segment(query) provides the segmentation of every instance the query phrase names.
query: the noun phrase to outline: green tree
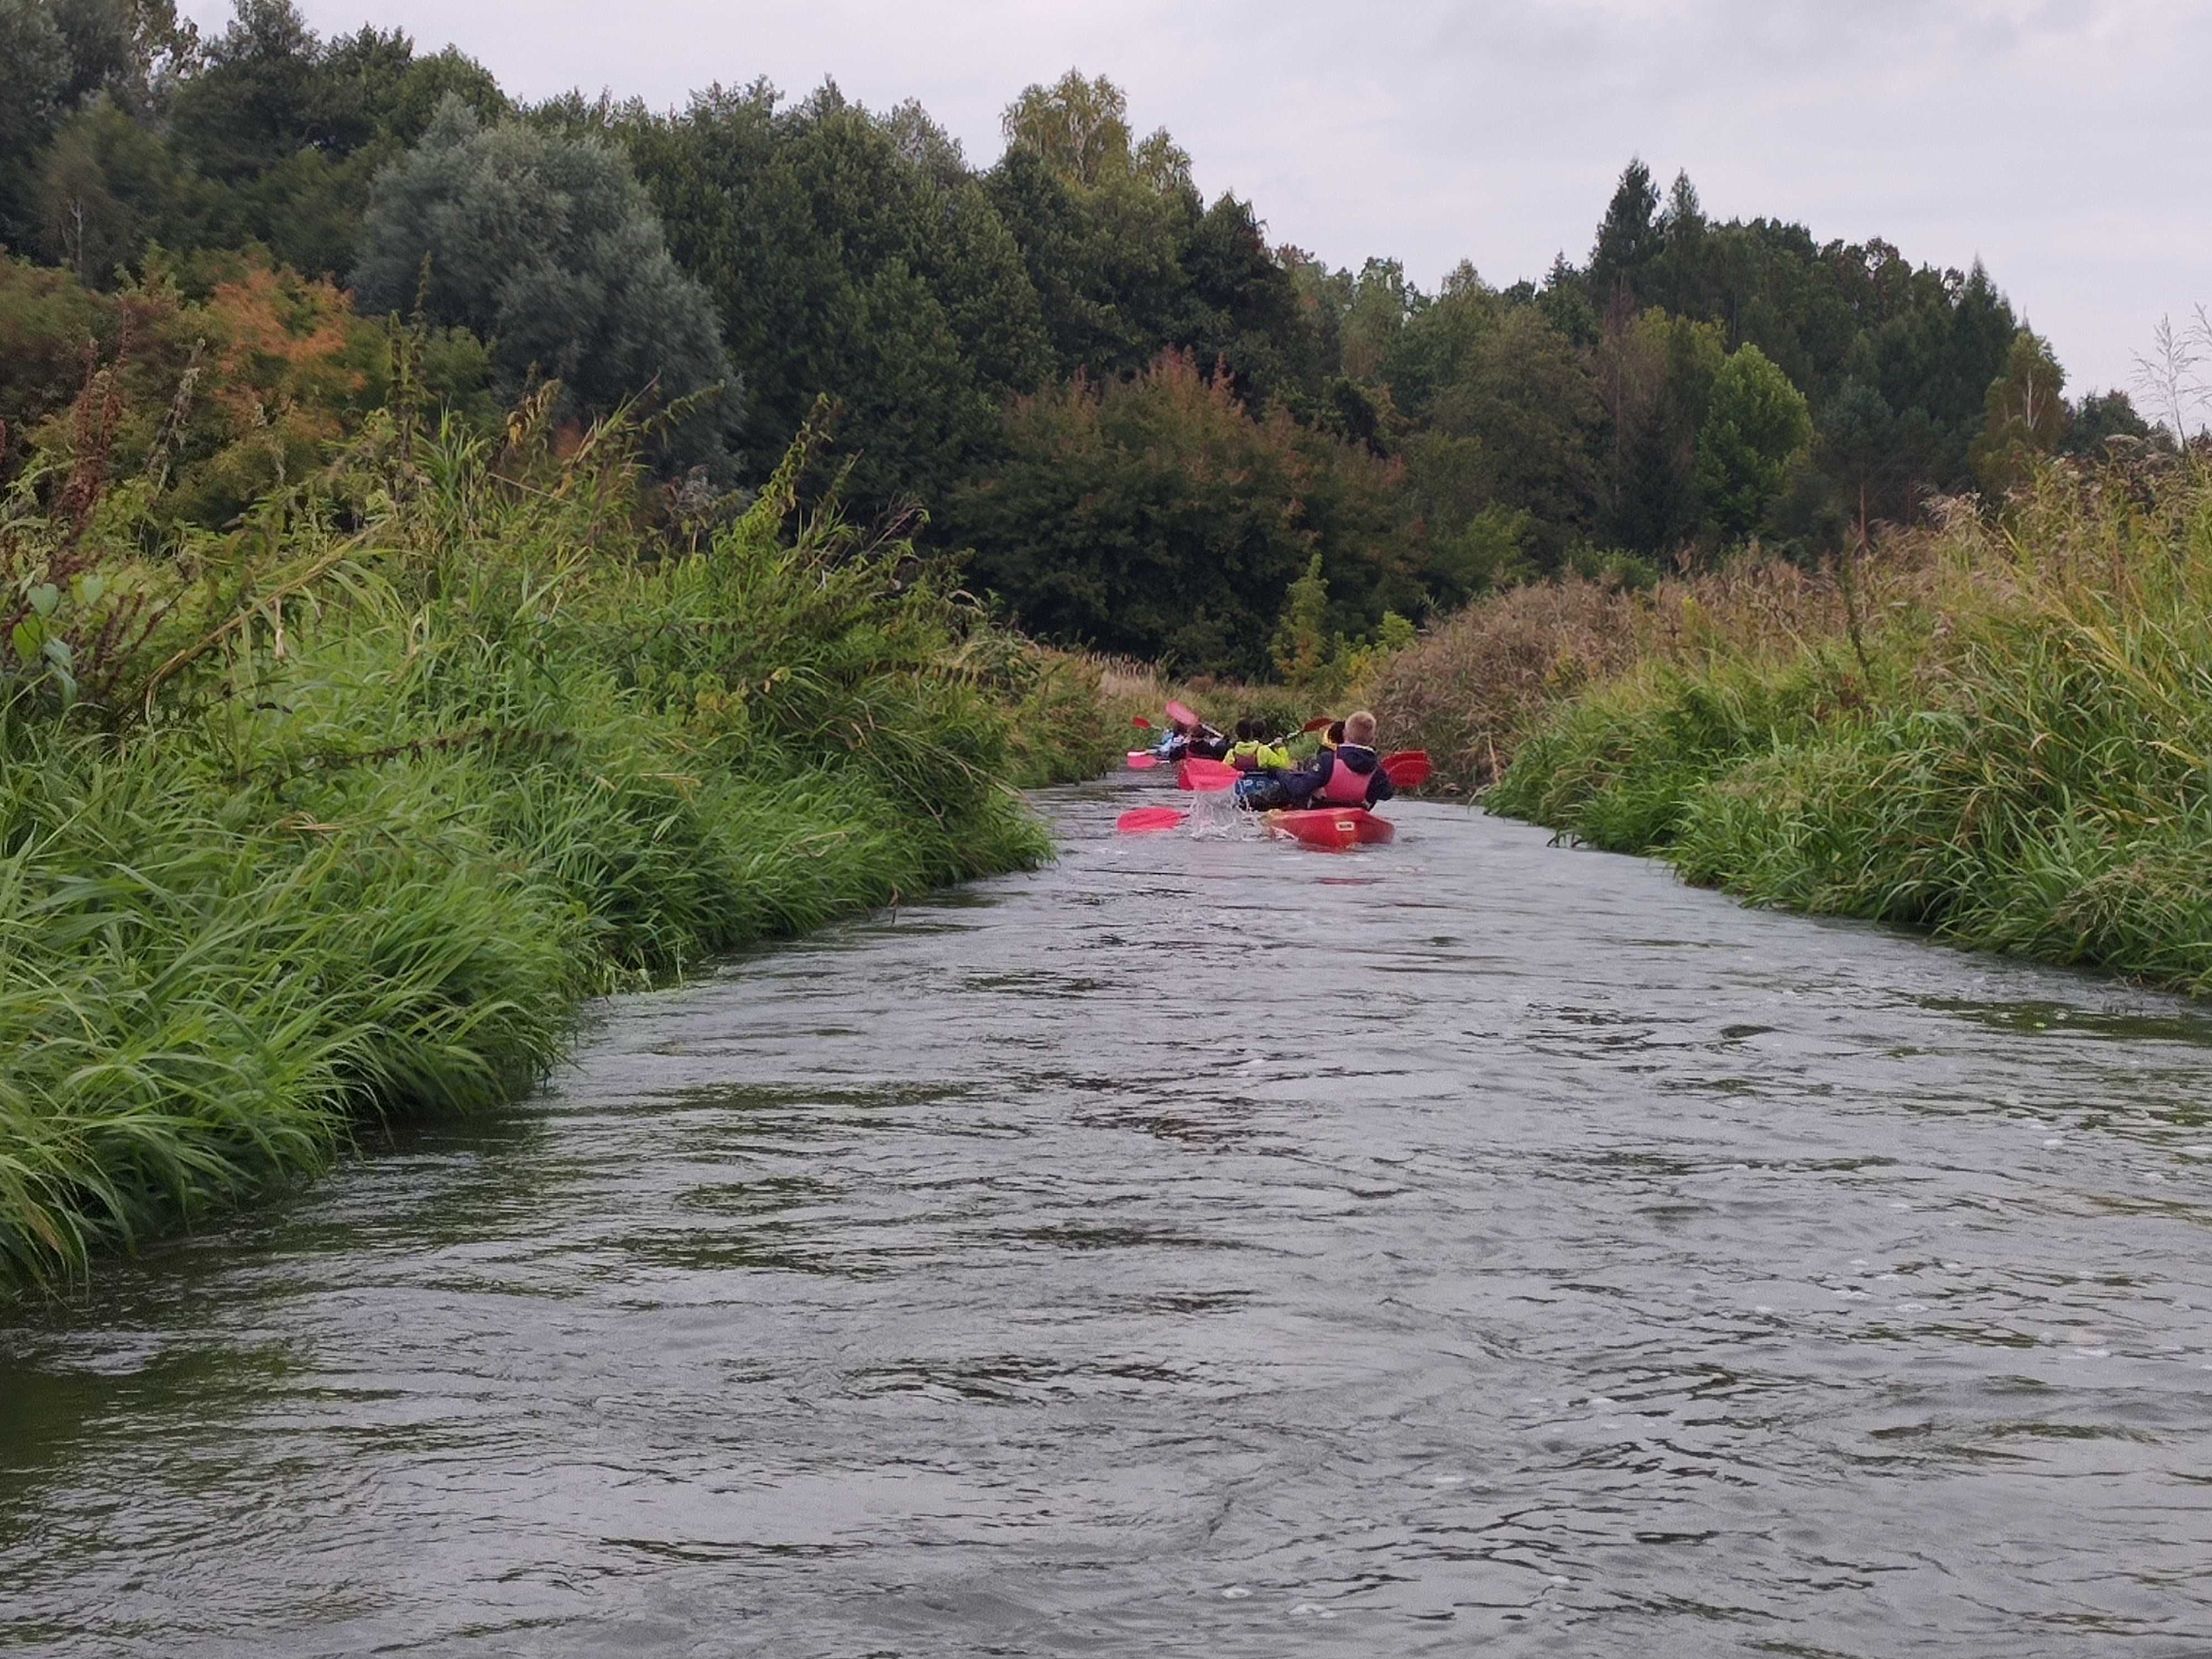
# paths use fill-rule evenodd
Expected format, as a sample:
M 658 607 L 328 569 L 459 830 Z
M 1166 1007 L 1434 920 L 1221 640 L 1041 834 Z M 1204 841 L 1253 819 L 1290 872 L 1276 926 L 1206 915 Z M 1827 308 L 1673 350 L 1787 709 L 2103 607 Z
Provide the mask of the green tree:
M 1676 313 L 1711 320 L 1710 225 L 1695 188 L 1686 172 L 1678 173 L 1654 226 L 1659 249 L 1644 267 L 1638 289 L 1645 301 Z
M 1095 98 L 1071 102 L 1051 89 L 1031 88 L 1006 112 L 1007 149 L 987 182 L 992 199 L 1021 251 L 1062 374 L 1134 373 L 1164 349 L 1181 344 L 1194 313 L 1190 279 L 1183 263 L 1201 218 L 1200 201 L 1189 182 L 1188 164 L 1164 133 L 1153 135 L 1149 161 L 1128 149 L 1126 121 L 1095 118 Z M 1117 108 L 1121 94 L 1109 83 L 1104 85 Z
M 1348 302 L 1351 281 L 1348 271 L 1332 271 L 1311 253 L 1286 244 L 1276 251 L 1275 258 L 1289 278 L 1297 306 L 1303 353 L 1311 363 L 1314 385 L 1319 388 L 1343 374 L 1343 319 Z
M 1437 395 L 1430 444 L 1408 447 L 1409 475 L 1439 544 L 1457 536 L 1487 507 L 1528 515 L 1516 528 L 1513 551 L 1555 569 L 1568 547 L 1595 531 L 1601 479 L 1595 455 L 1605 414 L 1590 362 L 1536 306 L 1515 307 L 1472 344 L 1461 377 Z M 1482 546 L 1498 552 L 1496 534 L 1486 532 Z M 1433 440 L 1457 441 L 1448 450 Z
M 1982 428 L 1971 449 L 1974 474 L 1987 494 L 2000 497 L 2026 481 L 2038 459 L 2056 453 L 2066 434 L 2069 413 L 2063 394 L 2064 376 L 2046 341 L 2023 327 L 2013 340 L 2003 372 L 1990 382 L 1985 395 Z
M 1852 379 L 1818 412 L 1810 453 L 1791 467 L 1783 495 L 1771 514 L 1781 543 L 1808 561 L 1839 551 L 1869 536 L 1878 523 L 1902 523 L 1912 515 L 1939 468 L 1944 438 L 1923 409 L 1894 411 L 1875 386 Z
M 1358 381 L 1382 380 L 1385 363 L 1409 322 L 1425 307 L 1425 297 L 1407 278 L 1402 264 L 1395 259 L 1370 258 L 1350 283 L 1341 326 L 1344 371 Z
M 306 147 L 349 149 L 368 135 L 349 111 L 333 109 L 324 94 L 320 42 L 291 0 L 236 0 L 236 16 L 223 33 L 208 45 L 205 68 L 179 88 L 172 113 L 173 136 L 180 152 L 200 173 L 220 181 L 234 183 L 260 174 Z
M 2121 390 L 2087 393 L 2071 410 L 2061 449 L 2068 454 L 2103 457 L 2108 439 L 2123 438 L 2142 441 L 2154 440 L 2154 427 L 2138 412 L 2129 393 Z
M 1289 588 L 1320 555 L 1328 593 L 1327 632 L 1364 633 L 1396 601 L 1417 602 L 1395 512 L 1399 476 L 1391 464 L 1299 425 L 1282 409 L 1255 420 L 1224 379 L 1208 380 L 1188 354 L 1166 353 L 1149 369 L 1129 379 L 1056 384 L 1011 405 L 1002 459 L 962 488 L 948 514 L 956 538 L 974 546 L 973 581 L 1003 599 L 1028 627 L 1047 636 L 1220 672 L 1264 675 Z
M 1273 668 L 1285 684 L 1295 688 L 1307 687 L 1318 678 L 1328 660 L 1330 641 L 1328 627 L 1328 590 L 1322 554 L 1313 554 L 1304 574 L 1289 586 L 1278 626 L 1269 645 Z
M 19 246 L 31 242 L 36 235 L 37 156 L 66 111 L 71 70 L 68 45 L 48 6 L 37 0 L 0 0 L 0 84 L 8 89 L 0 99 L 0 242 Z
M 1534 542 L 1535 520 L 1531 511 L 1500 496 L 1495 459 L 1482 439 L 1431 430 L 1411 434 L 1405 444 L 1405 496 L 1413 526 L 1423 546 L 1422 582 L 1437 608 L 1452 608 L 1479 594 L 1513 584 L 1533 573 L 1529 556 Z
M 1544 282 L 1534 295 L 1533 302 L 1553 329 L 1575 345 L 1586 348 L 1595 345 L 1599 337 L 1599 322 L 1588 278 L 1561 253 L 1556 254 Z
M 1073 68 L 1053 85 L 1031 84 L 1002 114 L 1002 134 L 1008 146 L 1033 150 L 1060 177 L 1080 187 L 1097 189 L 1121 181 L 1133 181 L 1160 194 L 1190 193 L 1190 158 L 1163 128 L 1133 144 L 1125 93 L 1104 76 L 1087 79 Z
M 1739 542 L 1755 532 L 1771 503 L 1782 494 L 1791 465 L 1807 450 L 1813 433 L 1808 403 L 1782 371 L 1754 345 L 1746 344 L 1729 356 L 1716 377 L 1697 446 L 1697 477 L 1709 517 L 1724 543 Z
M 364 231 L 362 260 L 354 279 L 361 307 L 370 313 L 411 310 L 420 287 L 429 320 L 469 329 L 490 343 L 501 392 L 516 395 L 536 373 L 562 382 L 564 410 L 575 417 L 603 413 L 631 398 L 652 392 L 664 404 L 717 387 L 668 438 L 668 459 L 685 463 L 718 463 L 738 406 L 737 386 L 707 294 L 671 259 L 653 207 L 621 155 L 600 143 L 546 133 L 511 122 L 487 129 L 458 97 L 448 96 L 420 145 L 380 176 Z
M 182 190 L 159 217 L 154 234 L 168 247 L 236 247 L 256 240 L 298 269 L 318 274 L 342 274 L 356 263 L 361 220 L 376 175 L 422 135 L 444 98 L 454 95 L 487 121 L 503 118 L 512 109 L 487 71 L 452 48 L 420 58 L 404 32 L 368 27 L 325 41 L 315 34 L 291 0 L 237 0 L 237 16 L 206 49 L 204 64 L 177 80 L 167 129 Z M 78 0 L 79 3 L 122 4 L 126 0 Z
M 1610 544 L 1647 558 L 1670 556 L 1697 533 L 1702 517 L 1696 470 L 1696 441 L 1705 418 L 1711 391 L 1727 355 L 1719 327 L 1652 309 L 1630 316 L 1615 310 L 1594 354 L 1596 382 L 1609 426 L 1604 530 Z
M 1264 410 L 1279 392 L 1316 386 L 1320 369 L 1313 336 L 1303 326 L 1298 294 L 1290 273 L 1268 249 L 1250 204 L 1224 193 L 1193 226 L 1181 263 L 1188 287 L 1188 311 L 1174 327 L 1177 343 L 1204 365 L 1218 365 L 1230 374 L 1237 397 L 1255 412 Z
M 1002 116 L 1002 133 L 1009 147 L 1019 145 L 1035 153 L 1054 173 L 1073 183 L 1093 187 L 1129 171 L 1132 145 L 1125 93 L 1103 76 L 1090 80 L 1073 69 L 1053 85 L 1031 84 L 1006 108 Z
M 1380 376 L 1388 383 L 1394 407 L 1412 422 L 1426 422 L 1439 392 L 1463 378 L 1481 342 L 1499 325 L 1503 307 L 1496 294 L 1481 279 L 1470 263 L 1463 261 L 1449 276 L 1436 298 L 1417 305 L 1382 353 Z
M 179 224 L 197 182 L 179 177 L 171 152 L 151 131 L 100 94 L 91 106 L 65 121 L 46 155 L 40 188 L 40 233 L 38 245 L 47 258 L 91 286 L 110 287 L 118 270 L 137 265 L 149 240 Z
M 957 147 L 916 108 L 879 118 L 827 88 L 782 111 L 773 88 L 759 83 L 740 90 L 711 89 L 673 118 L 628 114 L 614 125 L 664 217 L 675 257 L 708 288 L 750 396 L 742 441 L 753 455 L 778 454 L 823 393 L 841 404 L 836 437 L 853 467 L 846 485 L 853 508 L 871 514 L 916 497 L 934 507 L 998 435 L 1000 404 L 1009 393 L 1036 390 L 1052 369 L 1051 349 L 1020 249 L 984 187 L 960 162 Z
M 1658 216 L 1660 197 L 1649 169 L 1640 158 L 1632 158 L 1622 174 L 1598 228 L 1588 273 L 1588 287 L 1601 311 L 1611 309 L 1625 297 L 1632 307 L 1638 300 L 1638 280 L 1662 250 L 1663 239 Z
M 1190 353 L 1206 374 L 1228 373 L 1237 397 L 1256 413 L 1285 393 L 1302 405 L 1319 393 L 1336 348 L 1310 315 L 1317 291 L 1267 246 L 1253 206 L 1227 193 L 1206 208 L 1191 180 L 1190 158 L 1164 130 L 1134 141 L 1124 94 L 1109 81 L 1071 71 L 1051 86 L 1031 85 L 1008 106 L 1001 121 L 1007 149 L 987 182 L 1000 214 L 1018 244 L 1063 375 L 1137 373 L 1165 349 Z

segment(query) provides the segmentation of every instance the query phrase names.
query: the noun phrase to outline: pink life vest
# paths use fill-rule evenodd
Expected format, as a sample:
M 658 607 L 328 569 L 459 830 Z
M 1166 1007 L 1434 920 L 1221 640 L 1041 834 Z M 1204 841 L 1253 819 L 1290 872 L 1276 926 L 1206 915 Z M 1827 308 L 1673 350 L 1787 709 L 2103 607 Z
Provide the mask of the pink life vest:
M 1356 773 L 1346 763 L 1340 752 L 1333 753 L 1329 773 L 1312 797 L 1315 801 L 1333 805 L 1366 806 L 1372 773 Z

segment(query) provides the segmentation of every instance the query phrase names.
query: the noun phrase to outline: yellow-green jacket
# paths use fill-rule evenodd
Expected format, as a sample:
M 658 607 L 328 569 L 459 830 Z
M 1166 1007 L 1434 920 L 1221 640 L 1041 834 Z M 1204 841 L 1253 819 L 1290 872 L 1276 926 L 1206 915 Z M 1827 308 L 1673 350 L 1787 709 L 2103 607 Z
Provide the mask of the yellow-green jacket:
M 1292 763 L 1287 750 L 1279 746 L 1256 740 L 1246 740 L 1234 744 L 1225 757 L 1227 763 L 1241 770 L 1250 771 L 1287 770 Z

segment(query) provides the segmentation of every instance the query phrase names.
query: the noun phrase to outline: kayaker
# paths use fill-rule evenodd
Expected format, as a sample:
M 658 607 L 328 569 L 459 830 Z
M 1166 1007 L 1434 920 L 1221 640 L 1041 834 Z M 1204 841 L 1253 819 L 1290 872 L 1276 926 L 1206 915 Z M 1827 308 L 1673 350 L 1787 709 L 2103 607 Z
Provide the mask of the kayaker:
M 1288 770 L 1292 763 L 1287 750 L 1267 739 L 1266 723 L 1248 715 L 1237 722 L 1237 742 L 1230 748 L 1224 758 L 1229 764 L 1247 774 Z
M 1180 740 L 1181 755 L 1176 756 L 1218 760 L 1225 755 L 1231 744 L 1227 735 L 1201 720 L 1186 723 L 1177 722 L 1174 729 Z
M 1303 794 L 1313 806 L 1371 806 L 1393 797 L 1395 791 L 1374 745 L 1376 725 L 1372 713 L 1362 710 L 1345 717 L 1334 747 L 1325 746 L 1303 772 L 1286 781 L 1293 795 Z
M 1196 718 L 1188 721 L 1170 717 L 1168 733 L 1156 751 L 1170 763 L 1191 757 L 1218 759 L 1227 750 L 1230 740 L 1224 733 Z

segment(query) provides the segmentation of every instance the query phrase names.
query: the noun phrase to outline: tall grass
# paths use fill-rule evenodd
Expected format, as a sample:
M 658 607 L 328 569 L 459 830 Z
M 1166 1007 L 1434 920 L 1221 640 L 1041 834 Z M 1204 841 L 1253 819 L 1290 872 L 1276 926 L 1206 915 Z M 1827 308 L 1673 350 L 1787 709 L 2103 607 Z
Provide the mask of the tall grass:
M 1444 782 L 1461 788 L 1482 788 L 1503 775 L 1522 743 L 1558 709 L 1638 665 L 1658 662 L 1697 662 L 1750 648 L 1764 655 L 1814 635 L 1842 635 L 1844 616 L 1842 596 L 1831 580 L 1784 563 L 1754 563 L 1661 581 L 1647 590 L 1578 576 L 1507 589 L 1428 629 L 1413 645 L 1383 661 L 1364 690 L 1392 744 L 1426 748 Z M 1869 603 L 1892 609 L 1906 599 L 1893 580 Z
M 1489 804 L 1610 848 L 1662 854 L 1690 878 L 1767 904 L 1916 924 L 1966 945 L 2094 966 L 2200 994 L 2212 990 L 2212 477 L 2198 458 L 2132 467 L 2055 468 L 1994 523 L 1970 511 L 1891 547 L 1861 642 L 1812 607 L 1791 626 L 1716 641 L 1705 652 L 1652 652 L 1564 705 L 1522 744 Z
M 797 522 L 785 472 L 743 516 L 695 543 L 645 532 L 640 479 L 617 434 L 588 434 L 565 455 L 524 420 L 503 446 L 434 431 L 266 505 L 237 532 L 147 557 L 131 526 L 37 519 L 20 504 L 4 525 L 7 580 L 40 600 L 59 654 L 31 635 L 0 679 L 0 1288 L 64 1285 L 95 1259 L 313 1174 L 345 1146 L 362 1114 L 468 1110 L 524 1090 L 558 1058 L 580 1000 L 732 947 L 976 874 L 1036 863 L 1050 848 L 1012 784 L 1094 764 L 1115 732 L 1093 669 L 1000 634 L 904 543 L 869 538 L 826 515 Z M 97 705 L 56 673 L 106 650 Z M 106 608 L 159 621 L 100 644 Z

